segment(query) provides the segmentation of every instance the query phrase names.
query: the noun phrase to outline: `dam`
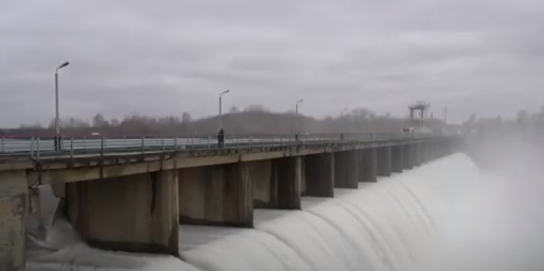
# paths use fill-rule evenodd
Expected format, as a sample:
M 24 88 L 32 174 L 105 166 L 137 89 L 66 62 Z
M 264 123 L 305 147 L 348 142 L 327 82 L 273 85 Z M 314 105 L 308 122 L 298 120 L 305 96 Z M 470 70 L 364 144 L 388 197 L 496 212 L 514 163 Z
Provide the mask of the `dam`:
M 27 241 L 27 270 L 291 270 L 460 270 L 473 270 L 474 266 L 479 266 L 481 270 L 513 270 L 508 267 L 524 270 L 537 270 L 529 267 L 543 267 L 536 252 L 543 247 L 536 237 L 542 236 L 538 231 L 540 224 L 534 224 L 533 220 L 544 222 L 544 214 L 537 208 L 527 209 L 527 202 L 538 206 L 542 186 L 533 179 L 540 173 L 530 171 L 535 167 L 530 163 L 514 165 L 510 159 L 496 159 L 501 174 L 480 169 L 473 159 L 466 154 L 457 153 L 422 165 L 411 170 L 380 177 L 376 183 L 359 183 L 357 189 L 334 188 L 335 198 L 302 197 L 300 210 L 282 210 L 256 209 L 254 214 L 255 224 L 253 229 L 227 227 L 180 225 L 180 258 L 172 256 L 106 251 L 90 247 L 83 241 L 65 217 L 57 215 L 56 221 L 48 225 L 44 235 L 39 226 L 29 227 Z M 45 188 L 42 196 L 44 221 L 50 221 L 55 211 L 55 197 L 46 198 L 47 193 Z M 536 161 L 542 158 L 539 152 L 510 152 L 510 154 Z M 531 253 L 512 253 L 529 247 Z M 528 149 L 521 146 L 511 146 L 511 150 Z M 511 184 L 514 177 L 519 181 L 517 185 Z

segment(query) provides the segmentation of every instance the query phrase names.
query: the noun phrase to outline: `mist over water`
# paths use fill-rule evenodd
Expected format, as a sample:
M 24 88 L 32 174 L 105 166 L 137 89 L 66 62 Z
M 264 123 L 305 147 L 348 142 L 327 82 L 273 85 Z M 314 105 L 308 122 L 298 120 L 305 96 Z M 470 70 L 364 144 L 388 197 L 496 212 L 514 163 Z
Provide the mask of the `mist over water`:
M 379 183 L 362 185 L 359 189 L 300 211 L 291 211 L 282 216 L 257 225 L 253 230 L 242 230 L 212 242 L 181 252 L 184 262 L 174 257 L 99 251 L 82 244 L 65 221 L 55 224 L 44 243 L 35 247 L 29 255 L 28 270 L 66 270 L 77 267 L 81 270 L 187 270 L 231 271 L 330 270 L 422 271 L 475 270 L 544 270 L 544 239 L 543 182 L 538 163 L 542 160 L 540 155 L 525 147 L 525 151 L 514 154 L 520 159 L 496 161 L 494 170 L 481 170 L 466 154 L 456 154 L 389 178 L 382 178 Z M 180 238 L 187 238 L 181 230 Z M 45 243 L 51 247 L 43 249 Z

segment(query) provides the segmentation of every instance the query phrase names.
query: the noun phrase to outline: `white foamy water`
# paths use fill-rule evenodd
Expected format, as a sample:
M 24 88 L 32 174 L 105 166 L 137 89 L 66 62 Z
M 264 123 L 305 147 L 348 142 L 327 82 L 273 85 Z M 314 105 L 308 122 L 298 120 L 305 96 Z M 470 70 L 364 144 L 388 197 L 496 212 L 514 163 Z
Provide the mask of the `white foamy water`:
M 358 190 L 339 190 L 335 199 L 304 198 L 303 211 L 257 211 L 255 229 L 217 229 L 210 227 L 182 226 L 180 233 L 181 255 L 184 261 L 170 256 L 145 255 L 102 251 L 90 248 L 80 242 L 68 223 L 56 223 L 42 244 L 29 250 L 27 270 L 149 270 L 270 271 L 293 270 L 346 270 L 408 271 L 415 270 L 436 271 L 449 270 L 539 270 L 518 268 L 508 269 L 493 269 L 499 261 L 490 259 L 498 255 L 511 262 L 532 264 L 538 266 L 537 262 L 531 261 L 533 254 L 542 251 L 536 235 L 538 227 L 528 221 L 541 213 L 536 211 L 523 211 L 527 204 L 520 195 L 532 190 L 532 205 L 543 203 L 535 189 L 512 189 L 510 178 L 484 175 L 466 155 L 457 154 L 389 178 L 383 178 L 376 184 L 361 185 Z M 524 247 L 534 253 L 518 253 Z M 483 253 L 485 257 L 478 256 L 474 253 Z M 508 249 L 510 244 L 515 250 Z

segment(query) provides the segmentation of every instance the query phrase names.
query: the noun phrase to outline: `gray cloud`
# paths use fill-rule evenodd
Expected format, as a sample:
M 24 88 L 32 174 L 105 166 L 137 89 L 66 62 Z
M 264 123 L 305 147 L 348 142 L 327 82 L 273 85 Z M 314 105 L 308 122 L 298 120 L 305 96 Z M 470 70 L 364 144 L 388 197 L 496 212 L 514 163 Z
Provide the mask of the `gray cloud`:
M 217 94 L 226 89 L 233 90 L 225 99 L 225 107 L 261 104 L 278 111 L 291 110 L 296 99 L 306 99 L 300 111 L 316 116 L 335 115 L 341 108 L 361 106 L 385 113 L 405 116 L 407 104 L 419 99 L 426 99 L 433 103 L 434 115 L 440 115 L 445 105 L 460 119 L 462 112 L 483 115 L 512 114 L 521 108 L 535 109 L 541 106 L 544 95 L 541 74 L 544 68 L 544 2 L 537 0 L 470 0 L 448 1 L 424 0 L 402 1 L 397 0 L 371 1 L 343 0 L 287 1 L 211 0 L 191 1 L 160 0 L 79 1 L 53 0 L 37 2 L 1 1 L 0 20 L 0 126 L 15 126 L 22 122 L 48 122 L 54 111 L 53 73 L 56 66 L 68 59 L 72 64 L 61 72 L 61 114 L 88 118 L 97 111 L 113 118 L 135 113 L 155 115 L 180 114 L 187 110 L 196 117 L 216 114 Z

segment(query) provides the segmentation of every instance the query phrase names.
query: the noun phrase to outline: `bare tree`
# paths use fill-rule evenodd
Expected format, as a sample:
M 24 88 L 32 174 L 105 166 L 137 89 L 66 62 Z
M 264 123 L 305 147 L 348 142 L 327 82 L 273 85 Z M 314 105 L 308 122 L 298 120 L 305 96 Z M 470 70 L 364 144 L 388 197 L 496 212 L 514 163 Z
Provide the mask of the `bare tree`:
M 95 115 L 92 120 L 92 127 L 95 128 L 106 128 L 110 126 L 110 123 L 106 120 L 102 114 L 99 113 Z
M 183 112 L 182 117 L 182 123 L 188 123 L 192 122 L 192 118 L 190 114 L 187 112 Z
M 233 106 L 232 106 L 229 111 L 229 113 L 238 113 L 241 111 L 237 108 L 239 107 Z

